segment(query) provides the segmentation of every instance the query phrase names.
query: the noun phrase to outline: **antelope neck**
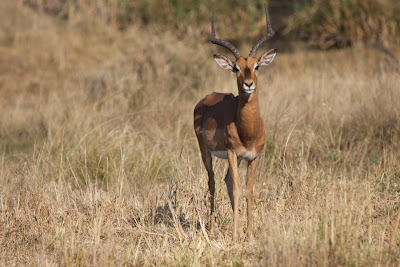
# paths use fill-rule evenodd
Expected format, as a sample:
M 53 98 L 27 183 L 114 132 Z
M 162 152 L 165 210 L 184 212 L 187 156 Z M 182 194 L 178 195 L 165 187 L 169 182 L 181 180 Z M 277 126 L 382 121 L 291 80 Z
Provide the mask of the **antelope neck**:
M 242 94 L 239 95 L 239 101 L 237 113 L 237 120 L 236 122 L 239 134 L 244 141 L 249 140 L 255 140 L 259 136 L 261 120 L 259 107 L 259 103 L 258 99 L 257 90 L 249 96 Z

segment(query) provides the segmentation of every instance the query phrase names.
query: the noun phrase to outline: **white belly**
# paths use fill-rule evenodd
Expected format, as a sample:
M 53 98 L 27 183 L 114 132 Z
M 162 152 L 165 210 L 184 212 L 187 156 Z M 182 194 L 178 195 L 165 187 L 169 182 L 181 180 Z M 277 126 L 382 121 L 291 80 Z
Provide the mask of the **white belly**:
M 219 158 L 226 159 L 228 158 L 227 153 L 227 151 L 211 151 L 211 153 L 215 156 Z
M 240 159 L 244 159 L 248 161 L 252 161 L 257 156 L 256 153 L 252 152 L 248 152 L 242 155 L 239 155 L 239 157 Z M 228 158 L 227 153 L 227 151 L 211 151 L 211 153 L 215 156 L 219 158 L 226 159 Z

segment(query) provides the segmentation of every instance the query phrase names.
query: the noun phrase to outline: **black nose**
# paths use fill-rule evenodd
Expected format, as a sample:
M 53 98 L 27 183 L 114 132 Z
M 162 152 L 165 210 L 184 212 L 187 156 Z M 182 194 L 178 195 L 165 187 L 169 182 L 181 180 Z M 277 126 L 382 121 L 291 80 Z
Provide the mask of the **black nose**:
M 251 87 L 253 84 L 253 82 L 248 83 L 244 82 L 244 83 L 247 87 Z

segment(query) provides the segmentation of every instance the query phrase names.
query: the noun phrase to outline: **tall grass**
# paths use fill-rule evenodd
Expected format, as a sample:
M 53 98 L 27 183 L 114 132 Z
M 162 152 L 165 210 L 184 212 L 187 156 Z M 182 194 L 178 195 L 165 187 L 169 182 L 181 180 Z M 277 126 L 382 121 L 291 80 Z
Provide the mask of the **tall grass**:
M 188 32 L 199 31 L 208 33 L 210 20 L 212 12 L 216 12 L 220 20 L 231 27 L 220 28 L 220 32 L 231 36 L 232 39 L 237 39 L 237 31 L 252 34 L 256 34 L 259 28 L 257 24 L 264 16 L 262 7 L 265 1 L 258 0 L 236 1 L 219 1 L 213 0 L 209 1 L 191 0 L 172 0 L 138 1 L 116 0 L 110 1 L 102 0 L 90 1 L 80 0 L 76 1 L 66 0 L 24 0 L 25 4 L 32 7 L 53 15 L 59 18 L 72 21 L 81 16 L 85 16 L 91 20 L 115 26 L 121 30 L 132 24 L 152 25 L 163 30 L 168 29 L 182 35 Z
M 400 176 L 400 123 L 398 75 L 382 55 L 367 49 L 321 52 L 301 51 L 291 54 L 278 54 L 273 64 L 259 75 L 261 109 L 267 132 L 267 145 L 261 157 L 255 184 L 255 241 L 244 240 L 244 234 L 238 243 L 231 243 L 232 213 L 222 177 L 227 167 L 224 161 L 216 159 L 217 193 L 217 233 L 212 237 L 208 231 L 208 198 L 206 172 L 202 165 L 192 126 L 192 111 L 198 100 L 211 91 L 236 92 L 235 76 L 220 69 L 211 57 L 215 47 L 201 43 L 189 36 L 179 39 L 170 33 L 157 33 L 150 28 L 131 27 L 123 32 L 89 23 L 83 18 L 70 26 L 11 1 L 2 1 L 0 5 L 0 72 L 0 265 L 279 265 L 283 266 L 380 265 L 398 266 L 400 257 L 399 208 Z M 242 199 L 241 210 L 246 210 Z

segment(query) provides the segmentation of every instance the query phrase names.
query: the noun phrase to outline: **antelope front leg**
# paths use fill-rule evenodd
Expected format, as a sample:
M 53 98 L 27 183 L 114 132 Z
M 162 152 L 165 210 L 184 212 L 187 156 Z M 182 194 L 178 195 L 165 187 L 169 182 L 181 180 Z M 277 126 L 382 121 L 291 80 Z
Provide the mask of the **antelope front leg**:
M 253 222 L 252 212 L 253 198 L 253 183 L 256 169 L 258 161 L 258 157 L 256 157 L 253 161 L 249 161 L 248 163 L 247 174 L 247 192 L 246 196 L 247 202 L 247 235 L 249 239 L 253 238 L 252 226 Z
M 209 195 L 210 203 L 210 231 L 211 235 L 215 229 L 215 183 L 214 174 L 212 166 L 212 159 L 211 155 L 209 151 L 204 149 L 203 151 L 202 149 L 202 158 L 205 166 L 207 170 L 209 180 L 208 181 L 209 190 L 210 196 Z
M 232 237 L 234 241 L 237 239 L 237 233 L 239 226 L 239 207 L 240 187 L 237 160 L 238 162 L 237 156 L 235 152 L 231 150 L 227 150 L 228 153 L 229 169 L 231 175 L 232 181 L 233 197 L 233 201 L 232 206 L 234 215 L 233 218 L 233 233 Z

